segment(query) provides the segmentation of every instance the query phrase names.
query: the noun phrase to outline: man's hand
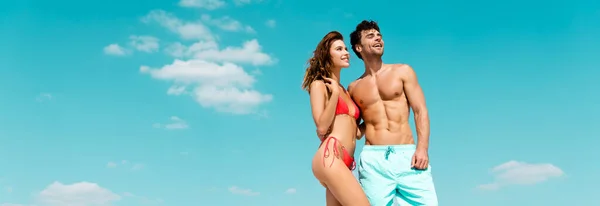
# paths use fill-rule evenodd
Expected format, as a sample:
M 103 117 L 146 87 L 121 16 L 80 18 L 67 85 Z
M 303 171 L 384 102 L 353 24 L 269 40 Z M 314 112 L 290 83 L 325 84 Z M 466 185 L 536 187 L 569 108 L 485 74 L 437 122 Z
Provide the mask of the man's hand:
M 414 154 L 412 158 L 411 165 L 411 167 L 420 170 L 424 170 L 428 168 L 429 162 L 427 150 L 421 149 L 417 149 Z

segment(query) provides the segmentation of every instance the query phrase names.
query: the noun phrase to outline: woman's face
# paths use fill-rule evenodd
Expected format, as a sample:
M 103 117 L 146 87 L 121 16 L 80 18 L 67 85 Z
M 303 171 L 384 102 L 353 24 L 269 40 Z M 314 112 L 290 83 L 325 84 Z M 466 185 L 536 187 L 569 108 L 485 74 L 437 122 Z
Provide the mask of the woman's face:
M 334 69 L 335 68 L 345 68 L 349 67 L 349 53 L 345 44 L 342 40 L 335 40 L 332 44 L 330 50 L 330 54 Z

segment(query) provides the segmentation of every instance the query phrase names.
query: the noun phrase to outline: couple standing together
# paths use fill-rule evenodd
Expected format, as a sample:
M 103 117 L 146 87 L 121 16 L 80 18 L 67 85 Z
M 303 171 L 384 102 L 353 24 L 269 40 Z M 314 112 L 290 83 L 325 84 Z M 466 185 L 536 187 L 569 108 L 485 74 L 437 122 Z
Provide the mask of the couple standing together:
M 347 206 L 390 206 L 395 200 L 398 205 L 418 205 L 437 206 L 438 202 L 429 164 L 428 152 L 430 128 L 428 113 L 423 92 L 417 80 L 416 74 L 410 66 L 405 64 L 384 64 L 381 58 L 384 52 L 384 42 L 377 23 L 365 20 L 358 24 L 350 36 L 351 49 L 364 62 L 365 70 L 364 74 L 348 85 L 347 91 L 339 82 L 341 69 L 349 67 L 350 55 L 341 35 L 338 31 L 329 32 L 318 44 L 307 68 L 302 87 L 309 92 L 312 114 L 321 144 L 312 161 L 312 169 L 315 176 L 326 189 L 326 206 L 342 205 Z M 357 139 L 361 139 L 363 135 L 367 136 L 358 164 L 354 160 L 354 153 Z M 418 140 L 415 144 L 409 123 L 410 108 L 413 108 Z M 360 181 L 356 180 L 351 172 L 357 166 Z

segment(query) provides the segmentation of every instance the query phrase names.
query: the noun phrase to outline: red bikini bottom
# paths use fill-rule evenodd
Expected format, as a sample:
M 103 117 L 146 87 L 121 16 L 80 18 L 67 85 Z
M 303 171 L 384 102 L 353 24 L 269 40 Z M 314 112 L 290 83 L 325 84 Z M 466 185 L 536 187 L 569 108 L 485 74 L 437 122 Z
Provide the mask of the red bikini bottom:
M 328 147 L 331 140 L 333 140 L 333 151 L 335 156 L 339 158 L 339 152 L 340 148 L 342 150 L 342 154 L 341 159 L 350 170 L 354 170 L 356 165 L 356 163 L 353 158 L 347 151 L 343 146 L 339 147 L 340 144 L 338 139 L 334 137 L 331 136 L 325 139 L 327 141 L 322 141 L 322 143 L 325 142 L 325 150 L 323 156 L 323 160 L 328 157 L 330 155 Z M 331 166 L 335 160 L 336 159 L 333 159 L 330 165 L 331 168 Z M 325 165 L 325 161 L 323 161 L 324 167 Z

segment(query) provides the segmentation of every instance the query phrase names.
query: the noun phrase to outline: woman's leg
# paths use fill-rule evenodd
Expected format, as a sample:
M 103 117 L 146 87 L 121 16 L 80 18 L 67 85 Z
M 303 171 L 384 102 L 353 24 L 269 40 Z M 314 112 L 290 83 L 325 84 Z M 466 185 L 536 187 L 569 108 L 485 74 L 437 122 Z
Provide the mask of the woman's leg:
M 342 204 L 340 204 L 336 197 L 331 193 L 329 189 L 326 189 L 326 206 L 342 206 Z
M 327 189 L 327 204 L 334 201 L 329 200 L 330 194 L 335 198 L 340 205 L 347 206 L 370 206 L 367 198 L 359 183 L 348 168 L 341 159 L 342 152 L 342 148 L 337 147 L 337 144 L 324 144 L 318 151 L 313 160 L 313 164 L 312 165 L 315 176 L 323 183 L 324 183 Z
M 332 167 L 332 168 L 325 169 L 325 183 L 327 186 L 328 190 L 337 200 L 341 205 L 346 206 L 371 206 L 362 188 L 356 179 L 352 174 L 350 170 L 340 161 L 336 161 Z

